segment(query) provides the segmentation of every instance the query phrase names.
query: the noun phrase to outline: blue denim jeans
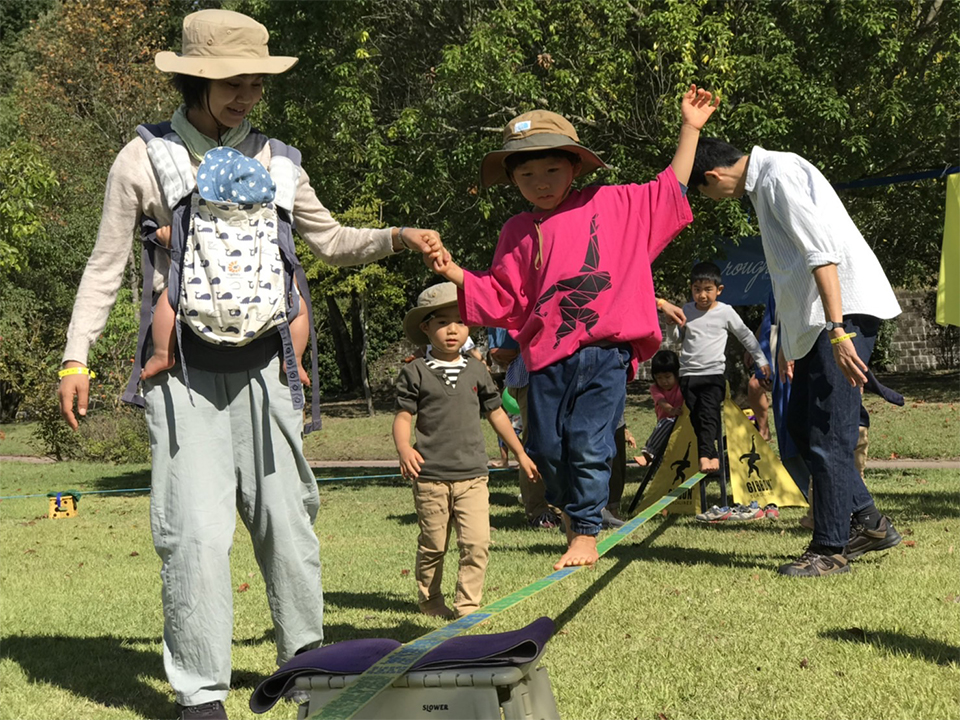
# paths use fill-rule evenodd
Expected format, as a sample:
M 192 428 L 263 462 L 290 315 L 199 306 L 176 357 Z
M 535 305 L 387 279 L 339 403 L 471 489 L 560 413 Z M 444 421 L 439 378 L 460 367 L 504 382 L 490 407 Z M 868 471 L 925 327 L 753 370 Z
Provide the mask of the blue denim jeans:
M 827 331 L 823 331 L 807 355 L 796 361 L 787 415 L 788 430 L 810 472 L 814 492 L 813 511 L 815 528 L 812 541 L 823 545 L 843 547 L 849 542 L 850 515 L 868 507 L 874 502 L 855 464 L 854 451 L 858 442 L 861 404 L 861 393 L 858 387 L 851 386 L 836 363 Z M 866 315 L 851 315 L 844 318 L 845 330 L 858 334 L 853 340 L 858 355 L 865 363 L 869 363 L 880 322 L 877 318 Z
M 570 518 L 573 532 L 585 535 L 598 535 L 601 525 L 601 510 L 607 504 L 611 465 L 616 454 L 615 433 L 625 406 L 627 372 L 630 360 L 630 351 L 620 346 L 605 347 L 587 346 L 565 359 L 530 374 L 528 397 L 529 432 L 526 450 L 542 474 L 547 502 L 564 510 Z

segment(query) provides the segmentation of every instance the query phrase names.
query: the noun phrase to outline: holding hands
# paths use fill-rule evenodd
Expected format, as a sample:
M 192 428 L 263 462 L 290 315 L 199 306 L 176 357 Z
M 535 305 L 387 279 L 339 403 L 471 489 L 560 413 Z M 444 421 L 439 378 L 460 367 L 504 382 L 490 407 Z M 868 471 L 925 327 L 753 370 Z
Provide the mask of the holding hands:
M 439 234 L 435 230 L 404 227 L 400 227 L 393 237 L 393 245 L 395 250 L 405 249 L 425 254 L 435 253 L 444 248 Z

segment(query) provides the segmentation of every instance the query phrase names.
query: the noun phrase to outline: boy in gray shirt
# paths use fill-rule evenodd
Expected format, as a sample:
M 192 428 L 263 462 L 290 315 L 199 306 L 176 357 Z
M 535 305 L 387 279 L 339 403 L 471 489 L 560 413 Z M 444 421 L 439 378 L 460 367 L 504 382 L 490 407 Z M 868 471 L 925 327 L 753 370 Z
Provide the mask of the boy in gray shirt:
M 685 305 L 683 309 L 686 321 L 682 328 L 674 327 L 682 342 L 680 361 L 680 386 L 685 402 L 691 413 L 691 419 L 698 442 L 699 464 L 700 472 L 713 472 L 719 469 L 718 448 L 721 409 L 726 390 L 725 373 L 725 350 L 728 334 L 734 334 L 753 357 L 765 378 L 770 376 L 769 364 L 756 339 L 731 306 L 717 300 L 723 289 L 720 270 L 714 263 L 702 262 L 694 266 L 691 272 L 691 288 L 694 301 Z

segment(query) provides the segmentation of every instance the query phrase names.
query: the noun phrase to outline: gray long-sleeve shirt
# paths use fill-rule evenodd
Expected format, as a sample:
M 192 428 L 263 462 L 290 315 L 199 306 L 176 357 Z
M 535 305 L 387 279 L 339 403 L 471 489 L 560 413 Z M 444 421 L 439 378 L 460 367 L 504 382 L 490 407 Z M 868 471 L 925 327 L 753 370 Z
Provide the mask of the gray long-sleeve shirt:
M 680 376 L 693 376 L 722 375 L 725 371 L 725 352 L 728 334 L 734 334 L 741 343 L 753 356 L 758 366 L 769 365 L 757 340 L 730 305 L 720 302 L 708 311 L 699 310 L 694 302 L 684 305 L 683 311 L 686 319 L 683 329 L 673 326 L 673 331 L 682 341 L 680 361 Z

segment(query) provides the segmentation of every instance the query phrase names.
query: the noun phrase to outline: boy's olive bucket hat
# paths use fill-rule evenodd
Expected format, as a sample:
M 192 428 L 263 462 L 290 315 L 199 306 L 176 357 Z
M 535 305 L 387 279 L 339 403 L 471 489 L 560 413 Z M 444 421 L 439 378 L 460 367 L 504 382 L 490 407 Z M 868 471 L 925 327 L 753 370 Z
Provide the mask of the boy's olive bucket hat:
M 593 151 L 579 144 L 579 138 L 575 129 L 571 123 L 559 114 L 543 110 L 535 110 L 520 115 L 508 122 L 503 131 L 503 149 L 485 154 L 481 164 L 481 182 L 485 188 L 497 184 L 511 184 L 503 162 L 509 155 L 520 152 L 530 152 L 551 149 L 560 149 L 576 154 L 580 159 L 581 163 L 578 175 L 585 175 L 598 169 L 608 167 Z
M 181 53 L 162 51 L 155 56 L 156 67 L 161 71 L 210 79 L 222 79 L 245 74 L 277 74 L 285 72 L 298 62 L 297 57 L 270 56 L 268 46 L 269 33 L 262 24 L 243 14 L 227 10 L 209 9 L 187 15 L 183 20 Z
M 440 309 L 458 305 L 457 286 L 451 282 L 444 282 L 428 287 L 418 296 L 417 305 L 406 314 L 403 321 L 403 329 L 408 340 L 417 346 L 425 346 L 430 342 L 427 336 L 420 328 L 420 324 L 431 314 Z

